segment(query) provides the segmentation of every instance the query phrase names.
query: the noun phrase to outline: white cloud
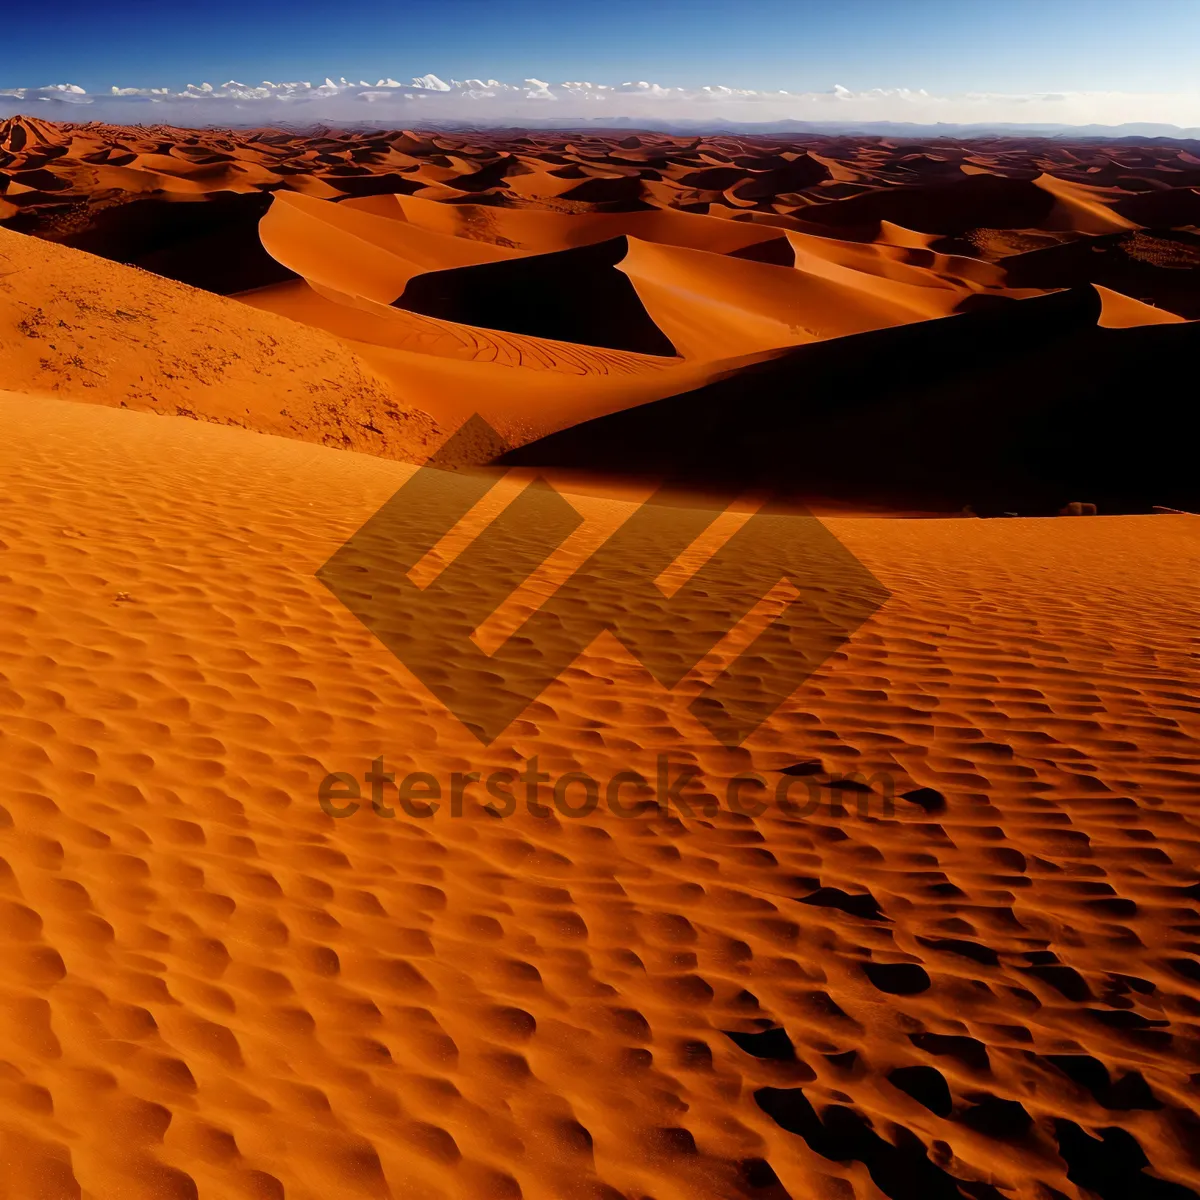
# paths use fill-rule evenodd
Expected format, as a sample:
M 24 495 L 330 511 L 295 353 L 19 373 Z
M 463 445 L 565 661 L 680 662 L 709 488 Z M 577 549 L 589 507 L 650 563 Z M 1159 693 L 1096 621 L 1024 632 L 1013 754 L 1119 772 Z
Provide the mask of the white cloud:
M 0 114 L 24 111 L 65 118 L 145 123 L 244 124 L 381 121 L 403 124 L 409 111 L 427 121 L 512 124 L 550 120 L 560 124 L 576 119 L 667 126 L 677 123 L 770 123 L 789 120 L 846 124 L 883 122 L 969 124 L 1066 125 L 1148 123 L 1200 127 L 1200 94 L 1085 92 L 1016 95 L 977 93 L 936 96 L 923 89 L 895 88 L 854 91 L 839 84 L 824 92 L 767 91 L 714 85 L 692 88 L 670 87 L 643 80 L 610 85 L 587 82 L 551 83 L 531 78 L 517 84 L 479 78 L 445 81 L 431 73 L 405 84 L 389 77 L 374 83 L 327 79 L 317 86 L 309 82 L 190 84 L 184 89 L 118 87 L 92 94 L 73 84 L 0 89 Z

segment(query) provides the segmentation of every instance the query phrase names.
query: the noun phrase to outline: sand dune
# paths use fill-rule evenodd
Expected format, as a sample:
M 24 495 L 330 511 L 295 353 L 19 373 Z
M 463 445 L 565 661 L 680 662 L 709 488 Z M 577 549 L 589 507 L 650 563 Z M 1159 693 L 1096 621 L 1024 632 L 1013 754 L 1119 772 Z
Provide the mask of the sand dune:
M 629 254 L 618 266 L 633 282 L 650 314 L 685 356 L 694 357 L 732 356 L 950 314 L 970 292 L 966 287 L 921 287 L 869 275 L 815 256 L 797 261 L 793 269 L 726 256 L 632 241 Z
M 597 643 L 521 722 L 514 747 L 482 750 L 312 577 L 324 559 L 404 478 L 405 466 L 232 429 L 25 397 L 3 399 L 6 544 L 4 926 L 7 971 L 0 1028 L 6 1181 L 20 1196 L 563 1197 L 1001 1196 L 1051 1189 L 1074 1198 L 1100 1171 L 1131 1195 L 1193 1195 L 1194 1098 L 1186 1073 L 1197 992 L 1193 597 L 1198 543 L 1188 517 L 986 522 L 841 520 L 830 524 L 894 594 L 872 623 L 738 753 L 702 748 L 688 710 L 613 644 Z M 537 753 L 546 772 L 653 770 L 657 752 L 720 779 L 748 770 L 823 797 L 808 818 L 690 814 L 492 819 L 469 788 L 462 818 L 327 817 L 315 797 L 326 771 L 365 771 L 376 755 L 397 771 L 499 770 Z M 839 771 L 889 772 L 915 800 L 846 793 L 840 816 L 824 782 Z
M 785 239 L 792 252 L 793 264 L 811 272 L 818 269 L 818 261 L 822 260 L 835 266 L 921 287 L 941 287 L 960 288 L 964 286 L 1002 287 L 1006 280 L 1004 269 L 972 257 L 938 253 L 909 239 L 911 244 L 905 244 L 903 235 L 911 233 L 893 225 L 888 236 L 896 241 L 889 241 L 883 237 L 875 244 L 857 243 L 793 232 L 785 232 Z
M 769 238 L 771 233 L 744 224 L 732 225 L 703 215 L 660 210 L 623 213 L 598 212 L 583 214 L 556 213 L 533 209 L 484 208 L 466 205 L 440 205 L 414 197 L 396 198 L 406 220 L 430 230 L 504 246 L 515 246 L 530 252 L 547 252 L 590 244 L 619 236 L 632 236 L 662 244 L 727 253 Z
M 439 441 L 437 425 L 428 415 L 398 401 L 391 389 L 338 339 L 274 314 L 253 312 L 244 305 L 78 251 L 0 230 L 0 335 L 5 345 L 0 382 L 8 389 L 57 394 L 94 403 L 186 416 L 416 461 L 422 461 Z
M 704 361 L 694 363 L 502 332 L 427 317 L 296 281 L 241 295 L 245 303 L 330 332 L 392 384 L 395 391 L 451 429 L 477 412 L 515 445 L 582 420 L 696 387 L 735 363 Z
M 1093 285 L 1101 298 L 1101 313 L 1097 324 L 1110 328 L 1126 328 L 1150 324 L 1179 324 L 1186 318 L 1097 285 Z
M 26 117 L 0 123 L 0 744 L 0 1197 L 13 1200 L 1001 1200 L 1199 1200 L 1200 686 L 1195 637 L 1200 528 L 1193 374 L 1200 357 L 1200 161 L 1175 142 L 666 136 L 642 131 L 236 131 L 61 125 Z M 435 812 L 375 775 L 373 765 L 439 791 Z M 445 471 L 415 470 L 457 430 Z M 665 475 L 685 490 L 643 504 Z M 334 771 L 359 791 L 323 796 Z M 713 734 L 741 723 L 734 749 Z
M 827 273 L 813 258 L 901 284 L 1027 289 L 1096 283 L 1174 314 L 1193 317 L 1189 236 L 1200 174 L 1179 145 L 1094 147 L 991 139 L 968 144 L 836 138 L 799 140 L 641 136 L 638 147 L 623 147 L 624 137 L 588 136 L 322 132 L 308 137 L 276 133 L 65 126 L 16 117 L 0 127 L 0 201 L 9 225 L 225 294 L 257 290 L 297 276 L 346 295 L 392 304 L 415 278 L 434 272 L 580 248 L 621 238 Z M 776 334 L 788 345 L 796 334 L 762 327 L 717 341 L 703 354 L 712 359 L 762 346 Z M 1113 271 L 1112 255 L 1089 255 L 1093 238 L 1132 247 L 1133 268 Z M 676 291 L 671 280 L 643 281 L 643 290 Z M 569 338 L 588 343 L 576 326 Z
M 222 295 L 228 295 L 297 277 L 281 261 L 267 252 L 261 239 L 260 222 L 273 203 L 270 195 L 219 192 L 200 202 L 163 202 L 161 198 L 141 198 L 98 211 L 87 228 L 60 239 L 64 244 Z
M 296 274 L 344 292 L 385 303 L 396 301 L 411 278 L 426 272 L 504 260 L 514 253 L 502 247 L 414 228 L 406 222 L 389 220 L 363 210 L 284 192 L 275 197 L 259 227 L 263 245 L 272 256 Z
M 674 356 L 675 348 L 647 312 L 622 266 L 631 248 L 626 237 L 616 237 L 603 242 L 477 266 L 427 273 L 411 281 L 395 304 L 410 311 L 468 324 L 532 336 L 660 356 Z
M 998 260 L 1011 283 L 1019 287 L 1039 287 L 1076 285 L 1091 282 L 1193 320 L 1200 317 L 1200 293 L 1196 287 L 1200 274 L 1200 237 L 1193 231 L 1178 228 L 1153 237 L 1140 232 L 1108 235 L 1013 254 Z
M 1055 198 L 1055 207 L 1043 224 L 1046 229 L 1061 229 L 1092 235 L 1112 233 L 1138 228 L 1135 223 L 1114 210 L 1116 203 L 1130 194 L 1122 189 L 1090 186 L 1073 181 L 1057 179 L 1053 175 L 1043 174 L 1033 181 L 1035 186 L 1047 192 Z
M 1097 169 L 1094 154 L 1063 145 L 1023 155 L 1011 144 L 886 144 L 859 139 L 817 139 L 821 149 L 745 139 L 590 138 L 320 134 L 309 138 L 277 134 L 64 127 L 15 119 L 4 125 L 7 191 L 19 208 L 14 225 L 244 302 L 322 331 L 343 358 L 373 378 L 381 404 L 418 409 L 446 429 L 480 411 L 515 445 L 741 375 L 754 382 L 778 351 L 908 325 L 1093 283 L 1103 303 L 1087 320 L 1106 329 L 1170 323 L 1196 316 L 1194 234 L 1186 228 L 1142 230 L 1127 213 L 1135 175 L 1179 176 L 1172 194 L 1190 195 L 1194 172 L 1176 148 L 1112 150 Z M 76 192 L 93 202 L 101 169 L 137 173 L 122 199 L 79 212 Z M 643 189 L 632 206 L 605 196 L 567 199 L 578 185 L 635 181 Z M 911 506 L 907 486 L 886 471 L 848 497 L 884 499 Z M 358 447 L 389 428 L 368 413 L 346 432 Z M 923 414 L 911 436 L 929 447 L 941 444 Z M 960 489 L 934 480 L 927 493 L 943 505 Z M 913 368 L 891 372 L 885 391 L 910 387 Z M 306 414 L 294 423 L 323 439 L 325 420 Z M 18 180 L 42 174 L 58 191 L 38 192 Z M 230 190 L 231 170 L 244 168 L 254 187 Z M 1024 361 L 1021 349 L 1000 349 L 1001 363 Z M 46 386 L 31 362 L 19 379 Z M 261 427 L 288 429 L 293 418 L 271 417 Z M 165 175 L 199 191 L 160 188 Z M 1084 384 L 1067 380 L 1064 394 L 1078 395 Z M 389 454 L 409 455 L 403 438 Z
M 1196 415 L 1179 403 L 1130 418 L 1144 385 L 1145 364 L 1153 362 L 1169 378 L 1185 378 L 1200 346 L 1200 324 L 1148 324 L 1126 303 L 1087 287 L 1035 299 L 1001 300 L 977 312 L 802 346 L 728 373 L 696 391 L 588 422 L 517 450 L 506 461 L 519 465 L 613 472 L 651 478 L 676 469 L 693 480 L 740 489 L 760 487 L 806 500 L 828 497 L 938 510 L 1049 514 L 1086 494 L 1106 512 L 1147 511 L 1155 504 L 1192 510 L 1200 506 L 1200 491 L 1186 465 L 1196 430 Z M 1101 328 L 1105 308 L 1111 325 L 1145 325 L 1141 328 Z

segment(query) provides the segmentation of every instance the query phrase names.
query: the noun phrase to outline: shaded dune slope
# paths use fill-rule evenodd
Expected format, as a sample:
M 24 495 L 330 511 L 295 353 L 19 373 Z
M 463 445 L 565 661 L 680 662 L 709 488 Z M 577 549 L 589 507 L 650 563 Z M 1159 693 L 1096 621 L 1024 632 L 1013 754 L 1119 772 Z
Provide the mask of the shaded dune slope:
M 1188 508 L 1200 502 L 1195 473 L 1187 467 L 1198 431 L 1196 411 L 1188 403 L 1139 404 L 1148 363 L 1169 378 L 1188 379 L 1200 346 L 1200 326 L 1184 323 L 1109 330 L 1098 326 L 1102 298 L 1090 287 L 1030 300 L 999 302 L 984 311 L 800 347 L 746 367 L 695 391 L 587 423 L 512 452 L 508 463 L 659 476 L 681 468 L 689 478 L 737 489 L 762 487 L 790 496 L 831 496 L 921 507 L 1052 512 L 1073 499 L 1102 504 L 1105 511 L 1144 510 L 1155 504 Z
M 905 188 L 881 188 L 830 203 L 809 205 L 798 213 L 805 222 L 837 228 L 862 227 L 886 221 L 929 234 L 956 235 L 976 227 L 1064 230 L 1093 234 L 1128 228 L 1134 223 L 1112 210 L 1119 194 L 1042 174 L 1032 179 L 1007 178 L 983 171 L 942 183 L 923 183 Z
M 1141 232 L 1111 234 L 1007 256 L 998 260 L 1012 286 L 1042 288 L 1090 283 L 1101 285 L 1139 300 L 1148 300 L 1187 319 L 1200 319 L 1200 234 L 1187 229 L 1161 231 L 1153 235 Z
M 540 255 L 530 255 L 501 262 L 422 274 L 409 281 L 395 305 L 413 312 L 465 324 L 562 341 L 645 354 L 674 356 L 675 347 L 646 311 L 627 275 L 616 269 L 629 252 L 628 240 L 622 235 L 605 241 Z
M 228 295 L 298 277 L 278 257 L 269 253 L 263 245 L 259 224 L 273 202 L 270 194 L 217 192 L 198 201 L 168 203 L 153 199 L 143 199 L 101 210 L 86 229 L 60 238 L 63 244 L 161 275 L 206 291 Z

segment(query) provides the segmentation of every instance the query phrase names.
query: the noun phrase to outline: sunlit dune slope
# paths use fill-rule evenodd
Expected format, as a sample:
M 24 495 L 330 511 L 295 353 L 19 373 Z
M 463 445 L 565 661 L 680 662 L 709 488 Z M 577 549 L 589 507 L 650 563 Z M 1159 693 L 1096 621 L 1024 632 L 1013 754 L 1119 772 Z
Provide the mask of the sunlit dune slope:
M 833 337 L 947 315 L 974 290 L 965 285 L 922 286 L 835 263 L 824 257 L 798 257 L 793 268 L 632 240 L 629 253 L 618 266 L 632 280 L 649 312 L 685 355 L 696 358 L 738 354 Z
M 528 252 L 547 252 L 593 243 L 624 235 L 662 244 L 727 253 L 773 237 L 772 230 L 741 222 L 733 223 L 697 214 L 658 209 L 630 212 L 557 213 L 538 210 L 439 204 L 417 197 L 399 196 L 395 198 L 406 220 L 428 230 L 481 242 L 518 248 Z
M 391 387 L 339 340 L 311 327 L 69 248 L 0 230 L 0 334 L 5 348 L 0 363 L 0 385 L 13 391 L 48 392 L 101 404 L 192 417 L 405 459 L 423 460 L 439 442 L 437 425 L 427 414 L 399 402 Z
M 399 297 L 410 279 L 424 272 L 512 258 L 514 252 L 488 243 L 449 236 L 339 204 L 284 192 L 275 196 L 259 227 L 263 245 L 272 256 L 296 274 L 325 285 L 387 304 Z

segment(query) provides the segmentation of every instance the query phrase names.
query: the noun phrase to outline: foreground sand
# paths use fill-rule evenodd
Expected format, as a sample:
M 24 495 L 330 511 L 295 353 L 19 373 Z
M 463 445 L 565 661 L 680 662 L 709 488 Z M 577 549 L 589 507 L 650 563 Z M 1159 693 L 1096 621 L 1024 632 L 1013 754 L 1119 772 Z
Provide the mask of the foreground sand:
M 0 398 L 3 804 L 0 814 L 0 1098 L 0 1195 L 14 1197 L 421 1197 L 634 1198 L 1191 1196 L 1200 1183 L 1195 1088 L 1200 1067 L 1200 694 L 1195 617 L 1200 519 L 1158 516 L 1065 520 L 829 521 L 893 598 L 739 753 L 712 749 L 684 708 L 614 644 L 600 641 L 518 723 L 508 749 L 482 750 L 313 577 L 319 565 L 409 474 L 406 465 L 278 437 L 38 396 Z M 328 771 L 363 773 L 380 754 L 396 773 L 489 771 L 538 754 L 543 771 L 653 772 L 660 752 L 717 780 L 751 769 L 775 785 L 783 767 L 818 759 L 818 782 L 831 771 L 892 772 L 900 791 L 935 789 L 885 815 L 879 791 L 837 816 L 827 802 L 808 818 L 669 815 L 493 818 L 469 794 L 461 818 L 329 817 L 316 798 Z

